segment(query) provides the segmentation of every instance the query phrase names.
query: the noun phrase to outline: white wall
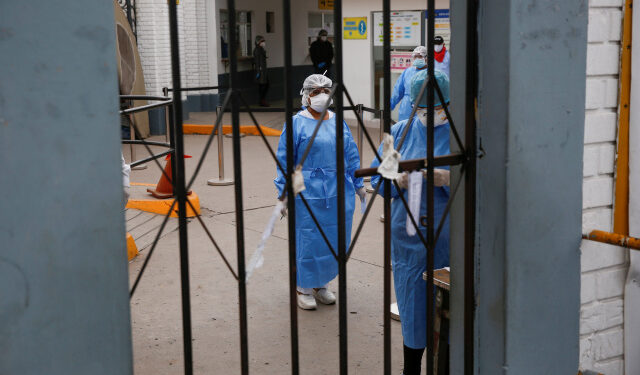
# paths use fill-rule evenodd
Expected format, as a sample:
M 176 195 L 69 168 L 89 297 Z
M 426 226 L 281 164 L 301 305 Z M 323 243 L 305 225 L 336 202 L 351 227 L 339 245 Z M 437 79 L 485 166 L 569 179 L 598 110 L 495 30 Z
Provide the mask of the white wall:
M 171 58 L 168 15 L 168 9 L 166 0 L 136 0 L 138 45 L 144 73 L 147 94 L 152 95 L 162 94 L 162 87 L 171 87 Z M 209 54 L 207 32 L 207 2 L 212 0 L 182 0 L 178 6 L 178 14 L 180 49 L 181 78 L 183 87 L 205 86 L 217 83 L 217 72 L 209 65 Z
M 181 45 L 181 62 L 183 74 L 183 86 L 194 86 L 217 85 L 218 74 L 226 73 L 229 69 L 220 61 L 219 24 L 219 10 L 227 8 L 226 0 L 181 0 L 179 6 L 179 29 Z M 168 18 L 166 0 L 138 0 L 136 4 L 138 21 L 138 42 L 144 71 L 147 90 L 149 94 L 160 94 L 162 86 L 170 86 L 171 78 Z M 370 12 L 383 10 L 381 2 L 364 0 L 344 0 L 343 5 L 343 17 L 367 16 L 368 22 L 368 40 L 347 40 L 343 41 L 345 84 L 356 102 L 372 106 L 373 75 L 371 31 L 373 27 Z M 283 67 L 283 31 L 281 2 L 277 0 L 237 0 L 236 10 L 249 10 L 253 11 L 252 24 L 252 36 L 263 35 L 267 41 L 268 67 Z M 311 65 L 308 53 L 307 33 L 309 12 L 333 12 L 319 10 L 317 0 L 301 0 L 292 2 L 292 65 Z M 424 9 L 425 5 L 423 0 L 400 0 L 392 2 L 392 10 L 413 10 Z M 275 15 L 275 32 L 266 34 L 266 11 L 273 11 Z M 448 8 L 448 0 L 436 0 L 437 9 Z M 251 69 L 251 62 L 240 63 L 239 70 Z
M 611 231 L 613 222 L 614 178 L 616 152 L 620 51 L 623 0 L 590 0 L 587 65 L 583 199 L 583 233 L 595 229 Z M 623 323 L 623 293 L 628 264 L 628 250 L 614 246 L 588 241 L 582 241 L 582 270 L 580 336 L 581 368 L 594 370 L 610 375 L 623 374 L 623 352 L 624 346 Z

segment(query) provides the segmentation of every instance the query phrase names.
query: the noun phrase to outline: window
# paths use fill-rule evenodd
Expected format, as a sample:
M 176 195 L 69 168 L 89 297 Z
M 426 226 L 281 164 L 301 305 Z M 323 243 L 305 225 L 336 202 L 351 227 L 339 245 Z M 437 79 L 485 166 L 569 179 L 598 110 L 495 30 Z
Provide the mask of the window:
M 266 14 L 266 32 L 269 33 L 274 33 L 275 31 L 275 17 L 274 12 L 271 12 L 267 11 Z
M 334 29 L 333 24 L 333 13 L 328 13 L 310 12 L 308 15 L 308 44 L 310 45 L 317 37 L 320 30 L 323 29 L 327 31 L 328 35 L 328 40 L 332 42 Z
M 238 57 L 247 57 L 252 56 L 253 50 L 253 44 L 251 26 L 251 11 L 236 11 L 236 35 L 237 45 L 233 48 L 230 49 L 228 45 L 229 41 L 229 35 L 228 14 L 227 10 L 220 10 L 220 24 L 221 52 L 222 58 L 229 58 L 229 50 L 234 51 Z

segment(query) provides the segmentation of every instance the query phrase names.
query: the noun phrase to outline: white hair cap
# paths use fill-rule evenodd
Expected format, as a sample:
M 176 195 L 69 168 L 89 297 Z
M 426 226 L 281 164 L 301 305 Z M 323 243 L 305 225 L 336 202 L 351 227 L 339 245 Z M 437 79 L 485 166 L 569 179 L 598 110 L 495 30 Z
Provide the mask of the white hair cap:
M 324 75 L 318 74 L 312 74 L 305 79 L 303 86 L 299 94 L 302 95 L 302 104 L 305 106 L 309 106 L 309 95 L 314 89 L 321 88 L 332 88 L 332 80 Z
M 422 46 L 418 46 L 413 50 L 412 57 L 414 57 L 417 55 L 419 55 L 423 57 L 424 59 L 427 55 L 427 51 L 426 47 Z

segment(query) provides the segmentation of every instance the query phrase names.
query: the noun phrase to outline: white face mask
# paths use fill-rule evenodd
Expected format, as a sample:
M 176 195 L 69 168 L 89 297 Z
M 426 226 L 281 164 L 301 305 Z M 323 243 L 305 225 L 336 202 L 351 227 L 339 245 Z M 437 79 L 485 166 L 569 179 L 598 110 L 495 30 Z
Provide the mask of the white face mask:
M 259 45 L 263 48 L 267 47 L 266 46 L 266 44 L 263 40 Z
M 441 52 L 444 46 L 444 44 L 439 44 L 441 45 L 435 45 L 434 48 L 435 52 Z
M 434 117 L 434 126 L 439 126 L 448 123 L 448 120 L 445 113 L 444 108 L 440 108 L 435 110 Z M 427 119 L 427 108 L 417 108 L 416 115 L 425 127 L 427 123 L 426 117 Z
M 320 40 L 321 39 L 323 41 L 327 41 L 327 36 L 321 36 Z
M 327 107 L 331 104 L 330 98 L 328 94 L 324 93 L 321 93 L 317 95 L 309 98 L 310 103 L 309 107 L 313 109 L 315 111 L 320 113 Z

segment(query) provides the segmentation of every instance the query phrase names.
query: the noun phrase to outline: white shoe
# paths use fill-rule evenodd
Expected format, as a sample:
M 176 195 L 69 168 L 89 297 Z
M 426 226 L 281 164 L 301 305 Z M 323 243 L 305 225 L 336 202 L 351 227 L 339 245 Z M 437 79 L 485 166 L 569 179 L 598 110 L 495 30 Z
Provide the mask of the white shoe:
M 313 291 L 313 295 L 320 303 L 328 305 L 333 304 L 335 303 L 336 299 L 335 295 L 330 291 L 326 288 L 319 288 L 318 290 L 314 289 Z
M 311 295 L 298 293 L 297 299 L 297 303 L 300 308 L 306 310 L 314 310 L 318 307 L 317 306 L 315 298 Z

